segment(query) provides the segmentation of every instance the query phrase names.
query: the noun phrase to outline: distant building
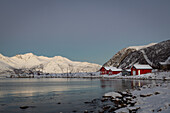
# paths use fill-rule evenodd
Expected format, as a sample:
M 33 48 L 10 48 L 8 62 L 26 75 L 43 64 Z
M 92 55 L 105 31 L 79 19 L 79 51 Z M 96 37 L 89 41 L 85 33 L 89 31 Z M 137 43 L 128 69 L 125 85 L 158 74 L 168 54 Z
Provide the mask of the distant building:
M 170 57 L 168 57 L 168 59 L 164 62 L 159 62 L 162 70 L 170 70 Z
M 122 76 L 130 76 L 131 74 L 131 69 L 122 69 Z
M 152 67 L 148 65 L 134 64 L 136 65 L 132 66 L 131 71 L 131 75 L 139 75 L 149 73 L 153 72 L 152 71 Z
M 167 70 L 165 71 L 170 70 L 170 64 L 167 64 L 160 62 L 160 66 L 162 70 Z
M 117 74 L 123 71 L 121 70 L 123 69 L 119 69 L 115 67 L 102 67 L 100 70 L 100 75 L 105 75 L 103 74 L 112 75 Z
M 122 76 L 124 76 L 128 75 L 126 76 L 131 75 L 139 75 L 149 73 L 153 72 L 152 71 L 152 67 L 148 65 L 134 64 L 136 65 L 133 65 L 131 69 L 122 69 L 114 67 L 101 67 L 100 70 L 100 75 L 106 75 L 104 74 L 110 75 L 114 75 L 120 73 L 122 73 Z

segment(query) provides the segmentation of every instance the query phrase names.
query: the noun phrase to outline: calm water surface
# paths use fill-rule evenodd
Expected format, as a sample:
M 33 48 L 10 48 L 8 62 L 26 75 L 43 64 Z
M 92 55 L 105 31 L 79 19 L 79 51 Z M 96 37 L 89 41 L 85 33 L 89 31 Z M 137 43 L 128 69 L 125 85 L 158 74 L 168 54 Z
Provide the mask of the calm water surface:
M 5 79 L 0 79 L 0 113 L 31 113 L 29 112 L 36 113 L 58 113 L 62 112 L 63 113 L 82 112 L 87 109 L 87 110 L 91 110 L 95 111 L 95 107 L 84 103 L 85 102 L 90 101 L 97 98 L 101 98 L 105 93 L 112 91 L 124 91 L 127 89 L 133 89 L 134 87 L 152 83 L 156 82 L 157 81 L 153 81 L 145 80 L 146 81 L 138 80 L 114 80 L 92 79 L 78 79 L 74 78 L 70 79 L 64 78 L 43 78 L 39 79 L 19 78 L 3 78 Z M 20 109 L 20 106 L 32 106 L 32 107 L 25 109 Z

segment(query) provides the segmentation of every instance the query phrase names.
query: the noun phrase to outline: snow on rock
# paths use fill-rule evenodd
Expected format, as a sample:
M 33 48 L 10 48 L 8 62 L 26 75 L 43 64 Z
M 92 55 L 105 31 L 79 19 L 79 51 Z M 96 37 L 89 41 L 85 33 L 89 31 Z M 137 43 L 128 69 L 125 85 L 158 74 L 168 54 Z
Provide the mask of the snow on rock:
M 141 88 L 140 89 L 142 90 L 135 90 L 131 92 L 133 96 L 135 96 L 136 97 L 135 102 L 136 100 L 136 104 L 132 107 L 128 106 L 117 110 L 114 112 L 119 113 L 123 113 L 121 112 L 132 110 L 132 111 L 135 110 L 139 113 L 147 113 L 154 112 L 169 113 L 170 111 L 170 82 L 168 81 L 166 82 L 159 83 L 153 84 L 149 84 L 151 85 L 144 86 Z M 147 95 L 145 96 L 140 96 L 142 95 Z
M 109 93 L 105 93 L 104 96 L 106 97 L 110 97 L 114 98 L 118 97 L 122 97 L 122 95 L 116 92 L 107 92 Z
M 152 46 L 158 43 L 149 43 L 151 44 L 140 46 L 131 46 L 127 48 L 129 48 L 138 50 Z
M 141 107 L 141 110 L 139 111 L 144 112 L 144 111 L 147 112 L 154 112 L 152 111 L 158 112 L 159 110 L 161 111 L 166 107 L 165 111 L 168 110 L 169 112 L 170 108 L 169 105 L 168 107 L 166 103 L 170 104 L 170 100 L 169 95 L 170 97 L 170 92 L 169 87 L 170 89 L 170 84 L 168 83 L 167 82 L 168 86 L 164 87 L 161 86 L 149 88 L 142 89 L 141 91 L 136 91 L 132 92 L 132 94 L 137 96 L 138 98 L 137 105 Z M 141 97 L 141 94 L 145 95 L 148 94 L 152 94 L 152 95 L 145 97 Z M 159 94 L 155 94 L 155 92 L 159 92 Z
M 140 50 L 142 53 L 144 57 L 148 64 L 150 64 L 152 67 L 153 64 L 147 56 L 144 50 Z

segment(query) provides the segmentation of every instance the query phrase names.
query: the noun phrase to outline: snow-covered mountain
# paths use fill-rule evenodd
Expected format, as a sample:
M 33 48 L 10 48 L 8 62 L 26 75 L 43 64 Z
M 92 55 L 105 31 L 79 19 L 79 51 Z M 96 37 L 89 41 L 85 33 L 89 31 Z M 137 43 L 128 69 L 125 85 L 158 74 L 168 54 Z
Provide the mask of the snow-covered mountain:
M 136 63 L 143 64 L 148 64 L 154 68 L 160 68 L 160 62 L 165 62 L 168 58 L 170 55 L 170 40 L 168 40 L 155 44 L 157 43 L 148 44 L 150 45 L 140 46 L 133 46 L 126 48 L 125 48 L 121 50 L 113 56 L 110 60 L 106 62 L 103 66 L 113 66 L 121 68 L 127 68 L 131 66 Z
M 26 72 L 33 72 L 38 71 L 42 73 L 67 73 L 84 72 L 93 72 L 97 71 L 101 67 L 100 65 L 86 62 L 80 62 L 72 61 L 64 57 L 58 56 L 53 57 L 37 56 L 31 53 L 26 53 L 28 54 L 22 54 L 11 57 L 7 57 L 0 54 L 0 73 L 12 72 L 10 73 L 12 73 L 17 70 L 17 72 L 22 70 L 24 74 L 24 70 Z
M 155 43 L 150 43 L 152 44 L 141 46 L 132 46 L 125 48 L 124 48 L 115 54 L 110 60 L 106 62 L 103 66 L 112 66 L 116 67 L 120 66 L 120 63 L 130 54 L 141 49 L 151 46 L 157 44 Z

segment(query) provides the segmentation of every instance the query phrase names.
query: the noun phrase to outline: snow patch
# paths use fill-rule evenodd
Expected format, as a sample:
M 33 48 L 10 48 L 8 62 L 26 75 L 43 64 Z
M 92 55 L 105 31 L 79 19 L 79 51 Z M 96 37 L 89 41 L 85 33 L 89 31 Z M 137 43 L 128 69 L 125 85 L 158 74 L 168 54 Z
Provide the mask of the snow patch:
M 152 67 L 153 64 L 149 59 L 146 54 L 144 50 L 140 50 L 142 53 L 144 57 L 148 64 L 150 64 Z
M 151 44 L 140 46 L 131 46 L 127 48 L 138 50 L 152 46 L 158 43 L 149 43 Z

